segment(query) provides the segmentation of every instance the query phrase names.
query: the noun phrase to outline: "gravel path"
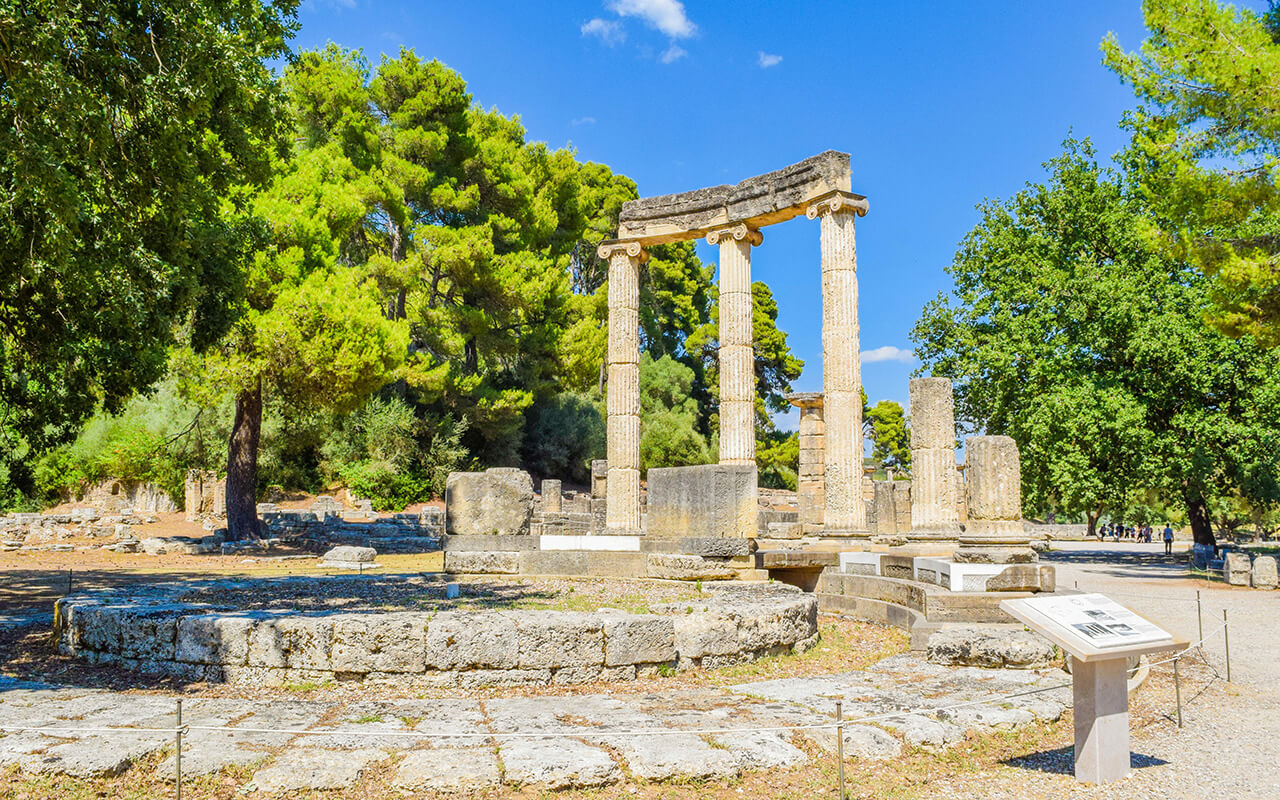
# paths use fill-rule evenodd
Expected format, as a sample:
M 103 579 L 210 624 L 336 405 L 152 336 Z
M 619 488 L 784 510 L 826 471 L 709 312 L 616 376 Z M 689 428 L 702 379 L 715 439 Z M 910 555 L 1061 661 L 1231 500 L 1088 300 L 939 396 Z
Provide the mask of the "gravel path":
M 1213 670 L 1188 668 L 1184 689 L 1184 727 L 1180 731 L 1170 717 L 1133 730 L 1134 771 L 1131 779 L 1109 787 L 1086 787 L 1075 785 L 1067 775 L 1046 774 L 1053 759 L 1045 754 L 1026 760 L 1027 769 L 1008 775 L 991 775 L 982 785 L 981 796 L 1020 798 L 1061 797 L 1132 798 L 1280 798 L 1280 592 L 1231 587 L 1188 578 L 1184 553 L 1164 557 L 1162 545 L 1062 543 L 1044 559 L 1056 565 L 1059 585 L 1101 592 L 1194 642 L 1198 637 L 1196 594 L 1199 590 L 1207 641 L 1203 650 Z M 1228 611 L 1233 684 L 1215 680 L 1202 696 L 1194 692 L 1207 678 L 1226 672 L 1222 636 L 1212 634 L 1221 625 L 1223 608 Z M 1159 667 L 1161 691 L 1168 698 L 1169 666 Z

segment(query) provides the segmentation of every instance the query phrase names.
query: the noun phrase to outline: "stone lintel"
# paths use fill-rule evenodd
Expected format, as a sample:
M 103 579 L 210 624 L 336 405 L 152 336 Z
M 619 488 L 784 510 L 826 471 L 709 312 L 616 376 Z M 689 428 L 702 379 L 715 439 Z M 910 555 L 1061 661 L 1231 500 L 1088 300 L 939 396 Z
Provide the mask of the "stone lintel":
M 776 171 L 746 179 L 733 186 L 724 185 L 624 202 L 620 215 L 618 241 L 635 241 L 645 245 L 700 238 L 715 230 L 742 223 L 752 229 L 788 220 L 805 213 L 816 202 L 836 194 L 846 196 L 855 207 L 861 202 L 865 214 L 865 197 L 851 194 L 851 175 L 848 154 L 831 150 Z
M 791 404 L 800 408 L 812 407 L 821 408 L 823 405 L 823 392 L 793 392 L 785 395 L 785 399 Z

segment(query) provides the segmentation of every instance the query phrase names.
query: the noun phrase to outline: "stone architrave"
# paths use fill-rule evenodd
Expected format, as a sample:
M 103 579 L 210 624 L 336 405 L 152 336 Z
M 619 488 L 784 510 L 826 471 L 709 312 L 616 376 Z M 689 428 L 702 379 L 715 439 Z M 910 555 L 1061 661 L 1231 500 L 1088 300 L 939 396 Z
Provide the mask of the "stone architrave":
M 693 466 L 650 469 L 648 473 L 649 499 L 648 503 L 647 534 L 654 537 L 680 539 L 684 538 L 755 537 L 757 529 L 757 473 L 755 464 L 716 464 Z
M 966 439 L 966 469 L 968 504 L 968 522 L 966 532 L 959 537 L 959 546 L 954 555 L 954 561 L 973 563 L 1014 563 L 1035 562 L 1037 558 L 1025 530 L 1021 514 L 1020 459 L 1016 442 L 1008 436 L 979 436 Z
M 607 381 L 607 446 L 606 531 L 612 533 L 635 533 L 641 529 L 640 487 L 639 266 L 648 256 L 637 242 L 601 244 L 597 255 L 609 262 Z
M 725 465 L 755 465 L 755 407 L 756 383 L 753 348 L 753 300 L 751 287 L 750 248 L 761 243 L 762 235 L 742 224 L 728 228 L 709 232 L 706 237 L 707 244 L 719 245 L 719 348 L 718 355 L 720 388 L 719 407 L 720 426 L 719 463 Z
M 822 327 L 825 448 L 825 487 L 824 534 L 829 535 L 867 534 L 866 503 L 862 492 L 863 448 L 858 309 L 857 265 L 854 220 L 867 212 L 867 202 L 836 193 L 809 206 L 806 212 L 807 218 L 820 218 L 823 313 Z
M 822 393 L 817 392 L 787 394 L 788 401 L 800 409 L 799 433 L 798 483 L 797 487 L 799 518 L 805 534 L 821 532 L 824 522 L 825 493 L 824 476 L 824 427 Z
M 911 522 L 913 532 L 954 537 L 959 534 L 959 516 L 956 474 L 954 416 L 954 401 L 951 381 L 945 377 L 914 378 L 909 382 L 912 473 Z

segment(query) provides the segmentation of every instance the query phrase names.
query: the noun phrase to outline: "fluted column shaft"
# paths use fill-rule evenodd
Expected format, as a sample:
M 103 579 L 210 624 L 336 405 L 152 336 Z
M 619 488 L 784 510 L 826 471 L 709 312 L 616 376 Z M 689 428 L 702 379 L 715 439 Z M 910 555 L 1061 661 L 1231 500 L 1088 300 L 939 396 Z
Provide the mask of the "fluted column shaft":
M 911 515 L 913 531 L 958 533 L 959 523 L 955 453 L 954 418 L 954 398 L 951 382 L 948 378 L 931 377 L 910 380 L 909 385 L 910 402 L 912 473 L 912 490 Z
M 857 265 L 854 226 L 855 213 L 865 213 L 865 206 L 850 205 L 837 195 L 833 200 L 817 203 L 808 210 L 807 216 L 820 218 L 823 309 L 822 329 L 825 442 L 825 496 L 824 527 L 827 534 L 867 530 L 866 504 L 862 489 L 863 467 L 863 448 L 858 309 Z
M 609 261 L 607 380 L 607 430 L 606 529 L 612 532 L 638 532 L 641 528 L 640 483 L 639 280 L 639 266 L 647 256 L 637 243 L 601 245 L 599 255 Z
M 751 287 L 750 248 L 762 241 L 759 232 L 739 225 L 707 235 L 707 242 L 719 245 L 720 264 L 719 287 L 719 403 L 720 425 L 719 464 L 755 464 L 755 383 L 753 340 L 753 299 Z

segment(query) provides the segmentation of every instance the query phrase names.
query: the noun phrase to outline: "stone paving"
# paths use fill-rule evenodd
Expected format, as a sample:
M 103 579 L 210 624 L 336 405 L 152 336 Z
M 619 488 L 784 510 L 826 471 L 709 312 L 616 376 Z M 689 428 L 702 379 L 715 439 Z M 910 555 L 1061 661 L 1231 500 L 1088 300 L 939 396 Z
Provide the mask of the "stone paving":
M 1035 720 L 1056 720 L 1070 703 L 1069 688 L 1012 698 L 1009 694 L 1064 684 L 1068 679 L 1060 670 L 995 670 L 943 667 L 906 653 L 889 658 L 861 672 L 745 683 L 726 688 L 673 689 L 662 693 L 330 702 L 299 700 L 274 701 L 197 698 L 184 700 L 184 724 L 193 726 L 183 743 L 183 775 L 207 774 L 232 765 L 256 765 L 246 788 L 272 793 L 352 786 L 368 769 L 395 757 L 393 784 L 407 790 L 432 792 L 469 791 L 501 783 L 552 788 L 603 786 L 624 780 L 628 774 L 653 781 L 733 776 L 745 770 L 803 765 L 809 758 L 794 738 L 803 735 L 828 752 L 835 749 L 835 727 L 799 731 L 767 729 L 794 726 L 831 726 L 835 698 L 844 699 L 847 753 L 868 759 L 894 758 L 908 745 L 940 750 L 970 731 L 1012 727 Z M 173 773 L 172 734 L 163 732 L 116 732 L 71 730 L 104 727 L 167 727 L 173 724 L 174 697 L 158 695 L 123 695 L 97 690 L 35 684 L 0 678 L 0 726 L 62 728 L 67 732 L 13 732 L 0 738 L 0 769 L 15 764 L 22 774 L 53 772 L 88 778 L 119 774 L 142 757 L 161 753 L 160 774 Z M 944 707 L 992 699 L 998 702 L 948 710 Z M 881 716 L 919 708 L 935 710 L 889 718 Z M 877 716 L 877 720 L 856 724 L 858 717 Z

